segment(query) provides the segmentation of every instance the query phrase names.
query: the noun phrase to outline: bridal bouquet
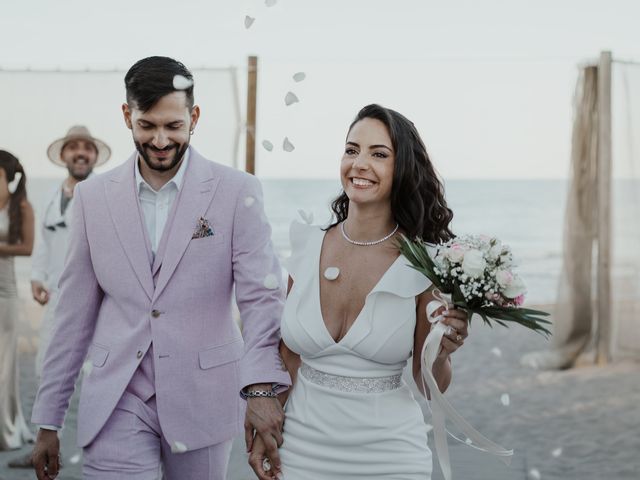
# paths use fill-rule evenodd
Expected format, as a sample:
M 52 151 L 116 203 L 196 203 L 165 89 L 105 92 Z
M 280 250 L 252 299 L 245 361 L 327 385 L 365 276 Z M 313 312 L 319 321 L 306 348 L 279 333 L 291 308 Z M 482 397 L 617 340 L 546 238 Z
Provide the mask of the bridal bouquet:
M 433 246 L 402 237 L 399 245 L 400 251 L 410 262 L 413 267 L 427 277 L 439 291 L 451 295 L 453 304 L 467 311 L 470 315 L 477 314 L 490 326 L 492 320 L 503 326 L 508 326 L 506 322 L 515 322 L 535 331 L 549 335 L 550 331 L 545 326 L 550 321 L 543 319 L 548 313 L 522 307 L 526 290 L 524 282 L 514 271 L 515 266 L 510 248 L 494 237 L 468 235 L 455 238 L 445 243 Z

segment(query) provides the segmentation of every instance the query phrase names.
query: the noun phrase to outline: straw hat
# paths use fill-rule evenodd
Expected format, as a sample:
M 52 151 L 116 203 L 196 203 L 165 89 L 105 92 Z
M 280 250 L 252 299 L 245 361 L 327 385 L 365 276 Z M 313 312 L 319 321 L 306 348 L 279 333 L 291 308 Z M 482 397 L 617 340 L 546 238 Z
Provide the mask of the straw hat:
M 92 142 L 95 146 L 98 153 L 97 158 L 96 167 L 105 163 L 111 157 L 111 149 L 107 144 L 100 140 L 93 137 L 90 133 L 87 127 L 81 125 L 71 126 L 65 137 L 55 140 L 47 149 L 47 155 L 54 164 L 65 167 L 66 165 L 61 158 L 61 152 L 64 146 L 69 142 L 73 140 L 86 140 Z

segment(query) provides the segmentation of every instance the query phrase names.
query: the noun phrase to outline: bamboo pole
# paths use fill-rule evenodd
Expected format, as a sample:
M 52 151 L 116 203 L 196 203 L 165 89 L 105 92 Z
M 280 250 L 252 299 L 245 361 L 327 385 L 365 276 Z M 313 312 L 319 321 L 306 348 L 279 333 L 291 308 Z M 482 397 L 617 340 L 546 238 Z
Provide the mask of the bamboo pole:
M 246 125 L 246 162 L 245 169 L 247 173 L 255 174 L 255 156 L 256 138 L 255 134 L 256 130 L 257 79 L 258 69 L 258 60 L 257 56 L 248 56 L 247 104 Z
M 611 298 L 611 179 L 612 162 L 611 117 L 611 73 L 612 55 L 610 51 L 602 51 L 600 57 L 598 72 L 598 144 L 597 179 L 597 235 L 598 240 L 597 251 L 597 327 L 595 336 L 597 353 L 596 358 L 597 365 L 606 365 L 610 360 L 612 311 Z

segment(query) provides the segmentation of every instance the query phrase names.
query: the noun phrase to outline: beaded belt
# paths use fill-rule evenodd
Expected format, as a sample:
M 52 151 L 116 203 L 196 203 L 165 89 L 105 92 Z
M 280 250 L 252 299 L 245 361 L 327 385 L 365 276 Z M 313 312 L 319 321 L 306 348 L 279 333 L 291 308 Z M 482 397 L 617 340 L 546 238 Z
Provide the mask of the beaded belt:
M 349 377 L 329 374 L 315 369 L 302 362 L 300 369 L 301 374 L 312 383 L 332 389 L 345 392 L 360 393 L 380 393 L 400 388 L 402 385 L 402 375 L 398 374 L 384 377 Z

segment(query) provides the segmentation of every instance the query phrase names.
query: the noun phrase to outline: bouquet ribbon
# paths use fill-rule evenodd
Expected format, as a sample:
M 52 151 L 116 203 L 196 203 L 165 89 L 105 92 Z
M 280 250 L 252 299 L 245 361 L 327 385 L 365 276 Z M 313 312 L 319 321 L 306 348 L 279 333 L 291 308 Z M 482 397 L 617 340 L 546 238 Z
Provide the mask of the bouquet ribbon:
M 452 475 L 447 440 L 447 433 L 457 440 L 481 451 L 501 457 L 505 464 L 509 466 L 514 450 L 508 450 L 485 437 L 458 413 L 440 391 L 432 372 L 433 365 L 439 352 L 442 337 L 452 331 L 451 327 L 440 322 L 441 316 L 432 317 L 434 313 L 441 307 L 449 308 L 447 300 L 437 288 L 433 293 L 436 300 L 431 301 L 427 306 L 427 317 L 432 325 L 429 333 L 424 343 L 421 354 L 422 386 L 426 399 L 427 395 L 425 381 L 431 395 L 431 400 L 428 404 L 432 413 L 432 420 L 434 432 L 435 446 L 439 463 L 445 480 L 452 480 Z M 446 430 L 446 419 L 451 420 L 461 432 L 467 436 L 468 440 L 464 442 Z

